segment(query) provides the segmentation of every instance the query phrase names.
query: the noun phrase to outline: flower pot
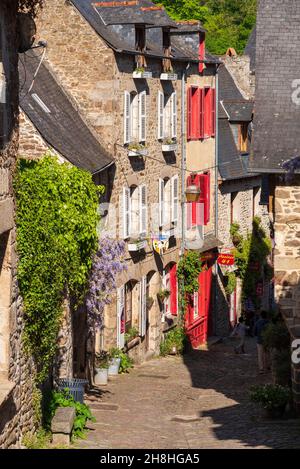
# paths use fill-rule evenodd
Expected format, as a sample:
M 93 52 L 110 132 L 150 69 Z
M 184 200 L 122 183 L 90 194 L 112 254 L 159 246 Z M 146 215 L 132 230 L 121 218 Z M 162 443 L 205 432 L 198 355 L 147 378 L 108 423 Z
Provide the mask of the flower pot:
M 121 358 L 113 358 L 109 360 L 108 376 L 114 376 L 118 375 L 121 361 Z
M 285 411 L 286 405 L 283 405 L 283 406 L 271 408 L 272 409 L 264 409 L 264 414 L 265 418 L 272 419 L 281 419 L 283 416 Z
M 106 385 L 108 381 L 108 368 L 95 368 L 95 372 L 94 381 L 95 385 Z

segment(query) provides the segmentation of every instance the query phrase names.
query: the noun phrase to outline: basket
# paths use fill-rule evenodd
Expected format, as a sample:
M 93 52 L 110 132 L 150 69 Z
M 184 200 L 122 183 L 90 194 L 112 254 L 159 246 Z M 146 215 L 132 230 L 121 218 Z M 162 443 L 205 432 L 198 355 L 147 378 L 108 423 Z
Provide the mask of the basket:
M 88 383 L 88 381 L 84 379 L 72 378 L 74 379 L 68 379 L 62 378 L 57 381 L 59 391 L 62 391 L 66 389 L 69 391 L 74 400 L 78 402 L 83 403 L 84 397 L 84 388 Z

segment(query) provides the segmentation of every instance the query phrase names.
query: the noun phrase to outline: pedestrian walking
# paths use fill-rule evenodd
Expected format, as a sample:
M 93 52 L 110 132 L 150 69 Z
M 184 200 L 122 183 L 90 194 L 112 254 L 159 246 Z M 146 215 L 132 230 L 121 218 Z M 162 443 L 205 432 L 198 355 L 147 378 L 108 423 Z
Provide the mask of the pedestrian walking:
M 268 318 L 268 313 L 263 310 L 260 314 L 260 319 L 256 322 L 254 330 L 254 335 L 256 336 L 257 340 L 258 363 L 259 369 L 259 373 L 263 373 L 267 372 L 270 368 L 270 361 L 269 352 L 265 348 L 263 344 L 263 332 L 266 328 L 270 322 Z
M 238 353 L 244 354 L 245 352 L 245 338 L 248 328 L 244 323 L 244 318 L 240 317 L 238 323 L 233 330 L 230 336 L 231 337 L 239 336 L 240 340 L 240 341 L 238 345 L 234 347 L 235 353 L 240 354 Z

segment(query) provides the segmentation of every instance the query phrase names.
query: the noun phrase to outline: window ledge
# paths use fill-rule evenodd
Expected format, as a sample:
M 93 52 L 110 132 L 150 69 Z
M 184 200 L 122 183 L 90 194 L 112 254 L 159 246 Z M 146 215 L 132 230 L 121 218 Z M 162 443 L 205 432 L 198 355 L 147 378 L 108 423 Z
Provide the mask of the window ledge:
M 128 351 L 135 347 L 136 346 L 140 344 L 140 337 L 137 337 L 133 339 L 128 342 L 125 346 L 126 351 Z
M 0 407 L 9 399 L 10 395 L 14 388 L 15 388 L 16 384 L 15 382 L 10 381 L 0 378 Z

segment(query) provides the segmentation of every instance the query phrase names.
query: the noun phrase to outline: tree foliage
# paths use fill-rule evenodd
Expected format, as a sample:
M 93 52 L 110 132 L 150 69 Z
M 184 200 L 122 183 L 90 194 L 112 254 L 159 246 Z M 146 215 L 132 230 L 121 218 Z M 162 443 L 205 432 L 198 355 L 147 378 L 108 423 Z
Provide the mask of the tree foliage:
M 17 208 L 17 249 L 19 257 L 18 278 L 20 292 L 23 298 L 25 326 L 24 339 L 26 347 L 34 357 L 41 380 L 46 377 L 56 349 L 56 342 L 62 314 L 62 304 L 66 291 L 79 302 L 83 300 L 87 288 L 89 272 L 92 266 L 92 256 L 96 252 L 98 241 L 97 231 L 98 215 L 98 194 L 101 190 L 94 185 L 90 174 L 67 164 L 61 164 L 54 158 L 47 156 L 38 161 L 20 160 L 15 181 Z
M 207 46 L 210 52 L 214 54 L 224 54 L 228 47 L 234 47 L 238 53 L 242 53 L 246 45 L 250 33 L 254 25 L 256 17 L 256 0 L 154 0 L 158 3 L 163 5 L 166 9 L 170 16 L 176 20 L 200 20 L 207 30 Z
M 34 17 L 36 16 L 39 9 L 43 7 L 44 3 L 44 0 L 19 0 L 18 8 L 20 12 L 22 12 L 30 14 L 30 16 Z

